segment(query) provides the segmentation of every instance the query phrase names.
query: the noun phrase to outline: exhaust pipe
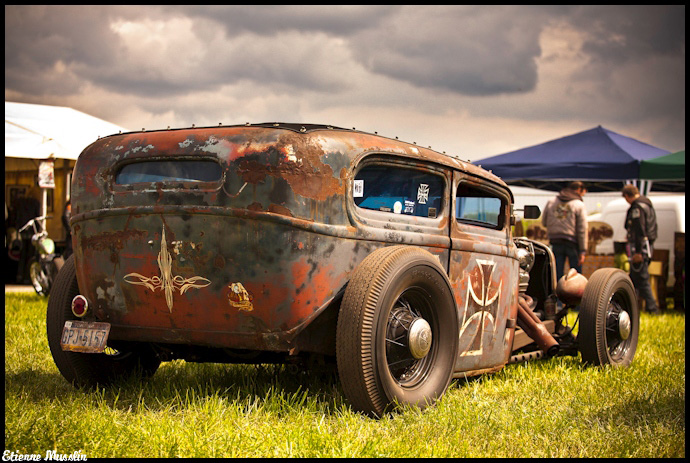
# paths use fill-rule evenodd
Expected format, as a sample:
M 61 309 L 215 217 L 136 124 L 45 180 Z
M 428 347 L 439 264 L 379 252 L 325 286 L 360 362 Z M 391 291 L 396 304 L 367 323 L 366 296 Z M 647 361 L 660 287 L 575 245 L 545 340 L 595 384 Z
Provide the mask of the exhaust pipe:
M 511 356 L 509 360 L 508 364 L 520 363 L 536 359 L 539 359 L 545 356 L 544 351 L 538 350 L 540 351 L 528 352 L 530 353 L 519 354 Z
M 529 296 L 520 295 L 518 301 L 518 310 L 517 325 L 533 340 L 534 340 L 541 350 L 545 352 L 546 356 L 554 356 L 560 347 L 558 343 L 548 331 L 545 326 L 530 307 L 526 297 L 529 298 Z

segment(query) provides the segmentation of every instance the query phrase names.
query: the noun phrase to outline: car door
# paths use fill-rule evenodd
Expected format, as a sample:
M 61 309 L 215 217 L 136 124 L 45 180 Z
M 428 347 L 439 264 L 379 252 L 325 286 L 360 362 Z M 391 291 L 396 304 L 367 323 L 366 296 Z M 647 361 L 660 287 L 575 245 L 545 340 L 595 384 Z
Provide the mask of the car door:
M 503 186 L 455 170 L 453 181 L 450 235 L 451 243 L 449 275 L 459 313 L 459 349 L 455 368 L 456 376 L 473 372 L 477 373 L 494 370 L 503 366 L 509 358 L 517 315 L 518 277 L 518 263 L 516 259 L 516 249 L 511 239 L 510 221 L 512 200 L 510 192 Z

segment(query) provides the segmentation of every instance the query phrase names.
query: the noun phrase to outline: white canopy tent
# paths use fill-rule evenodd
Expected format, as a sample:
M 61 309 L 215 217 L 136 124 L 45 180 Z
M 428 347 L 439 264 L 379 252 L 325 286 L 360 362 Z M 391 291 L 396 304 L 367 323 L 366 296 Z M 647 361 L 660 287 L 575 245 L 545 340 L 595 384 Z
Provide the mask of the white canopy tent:
M 13 174 L 19 171 L 28 171 L 41 172 L 41 162 L 59 159 L 66 160 L 59 165 L 73 164 L 83 149 L 101 137 L 120 132 L 127 132 L 127 129 L 68 107 L 9 102 L 5 101 L 5 182 L 8 186 L 8 178 L 17 179 Z M 42 215 L 46 216 L 47 206 L 47 189 L 43 187 L 43 198 Z M 61 226 L 58 218 L 52 226 L 54 230 L 59 230 Z M 50 163 L 50 175 L 54 163 Z M 65 193 L 69 196 L 69 189 Z
M 128 130 L 106 121 L 67 107 L 51 106 L 21 103 L 5 102 L 5 157 L 37 159 L 67 159 L 76 160 L 83 149 L 101 137 Z

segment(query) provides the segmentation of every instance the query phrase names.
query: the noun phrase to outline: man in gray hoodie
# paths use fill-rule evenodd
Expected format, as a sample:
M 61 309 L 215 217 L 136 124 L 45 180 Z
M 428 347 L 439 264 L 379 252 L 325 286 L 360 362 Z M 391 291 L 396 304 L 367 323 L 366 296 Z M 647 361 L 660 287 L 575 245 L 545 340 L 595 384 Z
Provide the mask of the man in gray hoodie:
M 582 266 L 584 262 L 587 248 L 588 230 L 586 208 L 582 199 L 587 190 L 584 184 L 579 181 L 573 181 L 554 198 L 547 203 L 541 218 L 543 224 L 547 229 L 549 239 L 556 261 L 557 281 L 564 275 L 565 262 L 567 258 L 570 267 L 575 269 L 582 274 Z

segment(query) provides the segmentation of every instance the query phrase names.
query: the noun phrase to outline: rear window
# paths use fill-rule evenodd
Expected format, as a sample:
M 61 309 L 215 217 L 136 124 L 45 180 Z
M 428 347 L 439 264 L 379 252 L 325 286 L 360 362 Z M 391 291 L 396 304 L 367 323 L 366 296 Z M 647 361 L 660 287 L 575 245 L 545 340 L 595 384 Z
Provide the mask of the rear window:
M 436 218 L 441 212 L 444 187 L 444 177 L 427 172 L 408 168 L 393 166 L 372 165 L 363 167 L 356 175 L 353 186 L 353 197 L 355 204 L 361 208 L 391 213 L 421 217 Z
M 221 180 L 222 174 L 222 169 L 219 163 L 211 160 L 161 160 L 159 161 L 147 161 L 131 163 L 122 167 L 116 175 L 115 183 L 121 185 L 140 183 L 165 182 L 217 182 Z

